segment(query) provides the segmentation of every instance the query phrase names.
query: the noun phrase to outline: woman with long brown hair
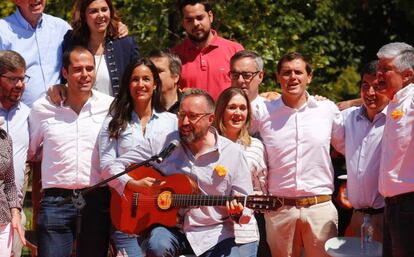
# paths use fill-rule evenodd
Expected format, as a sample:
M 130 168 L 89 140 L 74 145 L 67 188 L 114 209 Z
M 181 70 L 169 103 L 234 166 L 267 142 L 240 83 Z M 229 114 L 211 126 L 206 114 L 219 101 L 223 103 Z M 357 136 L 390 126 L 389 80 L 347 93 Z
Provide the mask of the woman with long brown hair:
M 266 193 L 267 168 L 266 164 L 264 147 L 260 140 L 249 135 L 248 130 L 251 120 L 251 109 L 249 100 L 247 94 L 240 88 L 231 87 L 223 91 L 220 95 L 217 101 L 215 113 L 215 126 L 220 134 L 226 137 L 234 142 L 239 144 L 244 148 L 246 157 L 252 176 L 253 187 L 256 194 Z M 259 232 L 256 220 L 253 216 L 248 224 L 235 224 L 235 239 L 240 251 L 240 256 L 249 257 L 256 257 L 258 248 L 259 236 Z
M 129 36 L 118 39 L 119 33 L 120 19 L 113 5 L 112 0 L 78 0 L 74 6 L 72 17 L 72 24 L 73 30 L 70 30 L 65 36 L 63 44 L 63 50 L 67 49 L 75 45 L 82 45 L 91 51 L 95 58 L 96 80 L 94 89 L 100 91 L 109 95 L 116 96 L 119 90 L 119 84 L 126 66 L 132 61 L 139 58 L 138 48 L 133 38 Z
M 165 144 L 171 142 L 170 136 L 178 135 L 177 130 L 177 117 L 173 114 L 166 112 L 160 102 L 160 98 L 162 83 L 155 66 L 148 58 L 143 58 L 131 63 L 126 70 L 121 84 L 120 91 L 111 105 L 108 116 L 101 130 L 99 138 L 99 147 L 101 167 L 102 168 L 109 164 L 116 158 L 134 148 L 138 145 L 151 155 L 158 154 L 164 148 Z M 140 257 L 144 255 L 139 244 L 140 238 L 135 235 L 130 235 L 120 231 L 114 230 L 111 237 L 115 244 L 116 249 L 118 253 L 127 254 L 127 256 Z M 154 178 L 147 177 L 140 180 L 136 180 L 127 175 L 123 175 L 108 184 L 114 189 L 113 193 L 118 194 L 122 196 L 125 188 L 138 187 L 144 190 L 156 182 Z M 149 147 L 149 142 L 156 141 L 158 147 Z M 116 174 L 102 174 L 106 178 Z

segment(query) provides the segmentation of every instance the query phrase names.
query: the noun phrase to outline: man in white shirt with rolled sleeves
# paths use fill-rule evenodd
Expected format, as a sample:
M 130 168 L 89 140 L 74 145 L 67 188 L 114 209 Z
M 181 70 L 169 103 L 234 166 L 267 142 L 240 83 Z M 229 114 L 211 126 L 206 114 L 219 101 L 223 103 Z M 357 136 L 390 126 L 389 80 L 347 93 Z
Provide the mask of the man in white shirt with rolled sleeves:
M 278 197 L 283 205 L 276 211 L 271 211 L 265 214 L 267 240 L 273 257 L 302 256 L 303 247 L 306 256 L 328 256 L 324 250 L 324 244 L 328 239 L 337 235 L 337 226 L 338 218 L 337 211 L 330 198 L 334 188 L 333 181 L 334 173 L 329 153 L 331 141 L 335 146 L 341 137 L 343 132 L 341 125 L 342 119 L 339 111 L 335 104 L 329 101 L 317 101 L 305 91 L 312 78 L 311 68 L 305 57 L 298 53 L 288 53 L 280 59 L 277 68 L 277 77 L 282 89 L 282 97 L 266 104 L 266 110 L 260 114 L 259 132 L 265 145 L 269 162 L 268 189 L 269 193 Z
M 348 198 L 354 208 L 354 210 L 351 221 L 352 235 L 356 237 L 361 237 L 361 226 L 363 222 L 364 215 L 370 215 L 372 224 L 374 228 L 374 239 L 382 243 L 384 203 L 384 200 L 378 191 L 378 182 L 381 153 L 381 145 L 386 116 L 388 100 L 384 95 L 378 94 L 375 90 L 378 84 L 376 73 L 378 61 L 376 60 L 367 64 L 363 69 L 361 73 L 361 80 L 360 92 L 363 103 L 362 107 L 352 107 L 342 111 L 345 132 L 344 137 L 343 146 L 339 147 L 338 151 L 345 155 L 347 172 L 347 186 Z
M 386 96 L 390 101 L 388 107 L 383 136 L 379 180 L 379 191 L 385 198 L 385 212 L 383 256 L 388 257 L 392 256 L 405 257 L 414 256 L 414 246 L 412 236 L 414 229 L 414 119 L 414 86 L 413 82 L 414 76 L 414 47 L 405 43 L 396 42 L 387 44 L 380 48 L 377 54 L 379 61 L 377 74 L 378 82 L 378 91 Z
M 112 97 L 103 94 L 92 89 L 95 79 L 95 67 L 93 55 L 86 49 L 82 47 L 75 47 L 63 53 L 63 63 L 62 74 L 67 80 L 67 98 L 60 106 L 56 106 L 43 97 L 34 103 L 29 118 L 30 135 L 29 158 L 34 159 L 42 149 L 42 165 L 41 170 L 43 194 L 37 222 L 38 256 L 70 256 L 72 251 L 73 239 L 75 228 L 76 209 L 72 202 L 65 202 L 65 199 L 71 197 L 73 189 L 83 189 L 97 183 L 101 180 L 97 140 L 100 129 L 107 114 Z M 78 242 L 80 251 L 77 256 L 106 256 L 109 237 L 110 220 L 108 212 L 110 194 L 107 187 L 102 187 L 85 195 L 86 206 L 82 211 L 82 222 L 80 238 Z

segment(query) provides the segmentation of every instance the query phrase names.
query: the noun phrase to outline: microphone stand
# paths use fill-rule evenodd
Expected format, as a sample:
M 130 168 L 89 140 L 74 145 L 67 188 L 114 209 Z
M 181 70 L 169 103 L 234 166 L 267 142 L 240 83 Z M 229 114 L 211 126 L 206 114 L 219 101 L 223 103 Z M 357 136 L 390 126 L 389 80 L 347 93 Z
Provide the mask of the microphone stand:
M 83 196 L 103 185 L 111 181 L 140 167 L 145 166 L 151 166 L 150 163 L 155 161 L 159 163 L 164 159 L 161 155 L 162 154 L 158 154 L 151 157 L 151 158 L 140 163 L 133 164 L 126 168 L 124 171 L 106 179 L 84 190 L 74 189 L 71 198 L 63 200 L 60 205 L 66 204 L 64 203 L 72 202 L 77 211 L 76 220 L 76 248 L 75 257 L 79 256 L 80 250 L 80 246 L 79 242 L 81 230 L 82 216 L 82 212 L 81 214 L 82 209 L 86 206 L 86 202 Z M 161 161 L 160 160 L 161 157 Z

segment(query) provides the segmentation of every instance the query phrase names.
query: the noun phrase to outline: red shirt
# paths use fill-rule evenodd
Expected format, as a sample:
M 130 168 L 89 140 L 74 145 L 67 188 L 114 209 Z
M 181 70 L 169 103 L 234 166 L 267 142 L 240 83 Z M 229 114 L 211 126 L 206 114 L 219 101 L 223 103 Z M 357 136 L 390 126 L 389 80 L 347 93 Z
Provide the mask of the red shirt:
M 238 43 L 228 40 L 218 36 L 216 31 L 212 30 L 214 37 L 208 46 L 202 49 L 199 48 L 188 38 L 171 50 L 178 55 L 182 62 L 182 70 L 180 84 L 181 88 L 198 88 L 206 90 L 214 99 L 217 99 L 220 93 L 231 85 L 231 82 L 228 74 L 230 69 L 230 59 L 235 53 L 244 49 L 243 46 Z

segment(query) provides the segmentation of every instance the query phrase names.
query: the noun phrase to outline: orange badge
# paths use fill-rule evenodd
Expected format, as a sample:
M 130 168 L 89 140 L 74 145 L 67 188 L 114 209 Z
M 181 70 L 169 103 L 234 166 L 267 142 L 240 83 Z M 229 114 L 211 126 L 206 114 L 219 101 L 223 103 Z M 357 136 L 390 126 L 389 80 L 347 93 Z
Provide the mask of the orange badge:
M 221 165 L 217 165 L 215 168 L 216 173 L 221 177 L 225 176 L 227 171 L 226 171 L 225 167 Z
M 402 110 L 398 109 L 394 110 L 391 114 L 392 118 L 395 120 L 397 120 L 401 118 L 404 114 L 404 112 Z

